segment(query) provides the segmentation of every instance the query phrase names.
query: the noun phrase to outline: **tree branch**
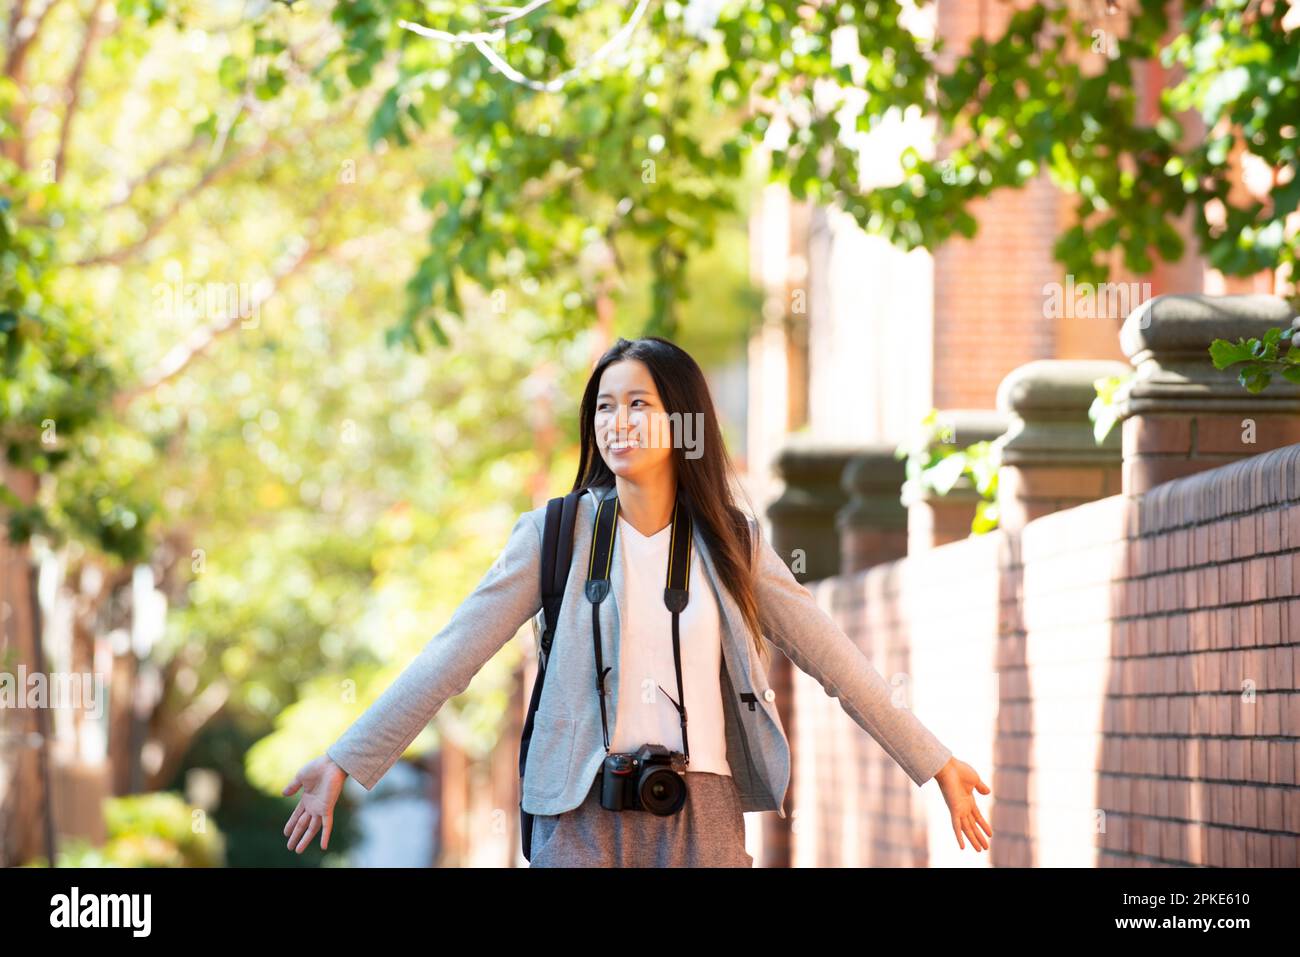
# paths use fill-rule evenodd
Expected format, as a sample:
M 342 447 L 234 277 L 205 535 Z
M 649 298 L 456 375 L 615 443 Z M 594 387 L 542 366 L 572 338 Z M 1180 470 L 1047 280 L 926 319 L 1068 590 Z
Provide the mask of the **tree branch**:
M 167 168 L 178 164 L 190 154 L 196 151 L 209 137 L 205 134 L 195 131 L 187 144 L 160 158 L 138 177 L 127 182 L 122 198 L 109 201 L 100 212 L 111 210 L 131 202 L 138 190 Z
M 58 0 L 49 0 L 40 12 L 31 17 L 25 15 L 25 0 L 19 0 L 11 13 L 8 38 L 11 44 L 7 52 L 4 70 L 5 74 L 16 81 L 21 79 L 27 55 L 38 36 L 46 19 Z M 24 29 L 25 23 L 32 23 L 30 31 L 24 36 L 20 35 Z
M 113 251 L 97 254 L 72 262 L 67 265 L 78 267 L 118 264 L 136 254 L 150 241 L 201 192 L 258 157 L 292 145 L 286 136 L 271 136 L 260 143 L 207 169 L 197 182 L 181 193 L 167 210 L 152 220 L 141 237 Z M 294 138 L 299 139 L 312 130 L 328 127 L 355 113 L 356 105 L 351 104 L 343 110 L 308 126 L 291 131 Z M 154 170 L 176 159 L 175 155 L 155 165 Z M 192 142 L 181 153 L 192 149 L 196 143 Z
M 4 73 L 21 91 L 27 55 L 37 38 L 48 15 L 59 0 L 49 0 L 39 13 L 34 16 L 27 15 L 25 2 L 18 0 L 10 14 L 8 40 L 10 45 L 7 51 L 4 66 Z M 0 151 L 21 170 L 27 170 L 26 146 L 28 139 L 26 128 L 27 112 L 25 99 L 21 96 L 14 105 L 11 113 L 16 135 L 0 142 Z
M 133 387 L 117 392 L 112 401 L 115 412 L 120 413 L 132 402 L 178 376 L 197 359 L 211 348 L 217 339 L 238 327 L 246 317 L 237 306 L 219 320 L 200 327 L 184 340 L 168 351 L 159 363 Z M 253 298 L 252 309 L 256 310 L 290 279 L 330 249 L 329 242 L 317 242 L 305 245 L 300 251 L 284 258 L 268 288 L 264 287 Z M 335 204 L 344 190 L 337 188 L 327 193 L 313 213 L 313 218 L 318 219 Z M 316 231 L 318 236 L 324 232 L 318 225 Z
M 162 757 L 159 767 L 149 772 L 145 785 L 147 790 L 156 790 L 163 787 L 171 780 L 195 737 L 223 708 L 231 696 L 232 688 L 226 680 L 217 680 L 208 686 L 178 713 L 172 714 L 161 705 L 151 716 L 152 742 L 160 745 Z
M 136 254 L 150 241 L 200 193 L 208 187 L 271 149 L 278 141 L 274 138 L 269 137 L 259 144 L 207 169 L 198 181 L 179 195 L 167 210 L 150 221 L 141 237 L 113 251 L 93 255 L 89 257 L 71 262 L 68 266 L 79 267 L 118 264 Z
M 69 141 L 72 124 L 80 102 L 80 94 L 86 66 L 100 35 L 100 13 L 104 0 L 95 0 L 92 9 L 88 17 L 82 43 L 78 55 L 65 86 L 64 98 L 67 104 L 60 131 L 55 161 L 54 176 L 56 181 L 60 179 L 65 165 L 67 146 Z M 117 30 L 122 22 L 120 18 L 115 21 L 113 31 Z

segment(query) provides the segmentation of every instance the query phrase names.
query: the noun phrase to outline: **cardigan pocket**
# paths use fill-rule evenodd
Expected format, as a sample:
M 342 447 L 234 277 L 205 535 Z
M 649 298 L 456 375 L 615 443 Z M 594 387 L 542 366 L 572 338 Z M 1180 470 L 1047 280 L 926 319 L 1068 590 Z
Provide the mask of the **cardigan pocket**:
M 561 793 L 568 780 L 576 735 L 576 719 L 546 712 L 539 708 L 535 714 L 533 731 L 529 746 L 523 789 L 527 794 L 540 799 L 555 797 Z

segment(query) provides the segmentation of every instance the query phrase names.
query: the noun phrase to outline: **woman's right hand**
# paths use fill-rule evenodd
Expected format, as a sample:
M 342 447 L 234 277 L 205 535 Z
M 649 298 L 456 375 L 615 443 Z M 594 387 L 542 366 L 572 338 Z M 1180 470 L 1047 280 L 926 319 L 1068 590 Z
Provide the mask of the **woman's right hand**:
M 283 832 L 289 838 L 287 847 L 301 854 L 310 844 L 317 831 L 321 832 L 321 848 L 326 851 L 332 827 L 333 809 L 348 773 L 327 756 L 323 755 L 305 765 L 282 792 L 287 797 L 302 788 L 303 793 Z

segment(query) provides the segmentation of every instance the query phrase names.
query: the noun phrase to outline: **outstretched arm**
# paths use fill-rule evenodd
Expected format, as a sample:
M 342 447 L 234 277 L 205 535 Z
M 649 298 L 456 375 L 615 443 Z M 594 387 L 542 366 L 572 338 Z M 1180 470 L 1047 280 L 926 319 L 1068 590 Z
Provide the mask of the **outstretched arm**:
M 893 704 L 893 689 L 847 636 L 821 608 L 807 588 L 798 582 L 777 552 L 762 535 L 758 521 L 749 520 L 757 545 L 755 584 L 760 621 L 765 635 L 799 668 L 817 680 L 829 695 L 837 698 L 844 711 L 876 741 L 919 787 L 930 779 L 952 758 L 952 752 L 907 708 Z
M 531 512 L 519 517 L 500 556 L 442 630 L 435 634 L 403 672 L 325 753 L 369 791 L 405 751 L 447 699 L 465 692 L 475 674 L 541 608 L 540 533 Z

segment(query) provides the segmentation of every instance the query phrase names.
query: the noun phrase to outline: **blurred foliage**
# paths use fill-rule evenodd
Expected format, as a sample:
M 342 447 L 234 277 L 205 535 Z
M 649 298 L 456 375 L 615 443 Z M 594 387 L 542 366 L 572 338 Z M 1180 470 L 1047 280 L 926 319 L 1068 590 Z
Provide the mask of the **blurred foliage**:
M 96 847 L 82 838 L 65 842 L 57 854 L 58 867 L 224 867 L 225 839 L 210 817 L 199 809 L 192 807 L 179 795 L 168 791 L 146 794 L 107 798 L 104 802 L 107 838 L 103 846 Z M 47 858 L 40 858 L 24 866 L 48 867 Z
M 42 474 L 37 502 L 28 505 L 0 486 L 0 501 L 17 541 L 37 531 L 87 565 L 149 562 L 169 600 L 164 634 L 142 654 L 163 683 L 148 743 L 163 746 L 168 769 L 203 761 L 210 738 L 164 737 L 179 728 L 238 729 L 241 745 L 209 760 L 223 775 L 225 799 L 216 812 L 234 842 L 229 861 L 283 859 L 279 833 L 296 800 L 278 796 L 294 770 L 323 750 L 439 629 L 498 554 L 519 512 L 534 505 L 533 488 L 567 489 L 575 466 L 576 410 L 591 356 L 591 337 L 556 329 L 555 302 L 540 285 L 521 281 L 498 295 L 469 291 L 462 301 L 475 322 L 449 330 L 450 350 L 392 348 L 404 281 L 420 260 L 431 218 L 417 198 L 449 166 L 451 132 L 432 128 L 406 151 L 369 139 L 365 121 L 378 97 L 327 81 L 344 70 L 329 12 L 298 7 L 273 38 L 259 37 L 237 8 L 119 1 L 88 60 L 60 168 L 69 60 L 84 39 L 84 10 L 54 6 L 19 78 L 0 78 L 0 254 L 4 281 L 0 311 L 0 435 L 9 461 Z M 741 355 L 751 315 L 744 222 L 735 215 L 688 271 L 697 298 L 682 313 L 700 318 L 680 339 L 708 364 Z M 519 652 L 513 643 L 440 713 L 412 749 L 426 749 L 450 733 L 472 754 L 491 751 L 507 713 Z M 628 301 L 645 294 L 645 264 L 633 261 L 626 274 Z M 611 334 L 638 334 L 638 320 L 620 306 Z M 556 426 L 550 451 L 538 447 L 540 429 Z M 105 617 L 125 596 L 104 595 Z M 320 855 L 307 852 L 290 863 L 315 864 Z
M 408 285 L 408 306 L 396 336 L 415 339 L 421 327 L 444 343 L 446 318 L 462 316 L 466 285 L 497 291 L 543 281 L 563 329 L 590 324 L 608 268 L 594 263 L 642 258 L 651 272 L 646 331 L 673 334 L 689 288 L 685 265 L 711 242 L 725 215 L 735 209 L 735 185 L 759 143 L 772 150 L 769 174 L 801 197 L 840 205 L 865 228 L 909 249 L 976 232 L 971 203 L 999 189 L 1020 188 L 1044 173 L 1076 199 L 1079 221 L 1056 242 L 1055 256 L 1079 281 L 1106 281 L 1116 254 L 1137 274 L 1185 254 L 1176 224 L 1189 210 L 1202 252 L 1213 267 L 1238 275 L 1295 263 L 1298 238 L 1283 229 L 1300 196 L 1300 178 L 1278 175 L 1266 197 L 1242 196 L 1230 159 L 1242 149 L 1277 170 L 1295 169 L 1299 104 L 1300 30 L 1284 27 L 1288 2 L 1047 2 L 1014 12 L 1000 36 L 975 40 L 967 53 L 953 57 L 919 28 L 935 5 L 872 0 L 817 5 L 795 0 L 735 0 L 653 4 L 624 51 L 577 73 L 562 89 L 539 91 L 504 78 L 473 46 L 426 38 L 397 25 L 402 19 L 452 32 L 488 30 L 500 10 L 438 0 L 357 0 L 331 8 L 344 43 L 335 56 L 344 69 L 321 75 L 329 96 L 345 84 L 382 87 L 384 97 L 369 119 L 369 141 L 405 146 L 421 131 L 442 125 L 455 137 L 447 165 L 420 196 L 435 218 L 426 254 Z M 573 70 L 623 23 L 622 9 L 590 0 L 554 0 L 505 25 L 492 49 L 527 77 L 542 83 Z M 867 187 L 860 178 L 859 135 L 914 110 L 935 119 L 950 148 L 934 158 L 905 150 L 897 183 Z M 1161 91 L 1152 121 L 1139 117 L 1139 91 L 1153 62 L 1181 71 L 1176 83 Z M 296 12 L 276 5 L 261 22 L 261 49 L 268 50 Z M 232 65 L 232 89 L 244 75 Z
M 1118 412 L 1117 399 L 1123 388 L 1133 381 L 1136 371 L 1122 375 L 1102 377 L 1095 380 L 1093 384 L 1096 395 L 1090 404 L 1088 415 L 1093 424 L 1094 440 L 1098 445 L 1102 444 L 1118 421 Z
M 98 409 L 114 385 L 111 373 L 98 353 L 87 314 L 63 308 L 53 290 L 55 255 L 52 231 L 20 221 L 19 212 L 55 204 L 58 191 L 56 185 L 39 183 L 0 152 L 0 261 L 0 442 L 7 465 L 48 474 L 68 462 L 76 439 L 98 415 Z M 0 504 L 4 504 L 9 538 L 23 543 L 35 532 L 59 537 L 40 505 L 23 503 L 6 487 L 0 485 Z M 4 117 L 17 92 L 10 79 L 0 75 L 0 139 L 14 133 Z
M 344 861 L 357 838 L 353 811 L 347 787 L 336 806 L 328 850 L 322 851 L 318 840 L 300 854 L 288 849 L 283 829 L 299 800 L 299 795 L 284 797 L 279 793 L 282 783 L 273 791 L 258 786 L 248 777 L 249 751 L 266 732 L 263 722 L 236 714 L 213 723 L 196 740 L 171 786 L 181 787 L 190 768 L 214 771 L 220 776 L 220 803 L 211 816 L 227 839 L 225 865 L 231 867 L 314 867 Z
M 962 447 L 957 447 L 952 425 L 943 421 L 939 409 L 931 409 L 924 418 L 914 436 L 895 450 L 895 458 L 905 460 L 905 481 L 911 494 L 930 493 L 944 497 L 960 484 L 975 491 L 979 497 L 970 529 L 973 534 L 982 534 L 999 527 L 997 499 L 998 471 L 1001 456 L 994 441 L 981 441 Z

